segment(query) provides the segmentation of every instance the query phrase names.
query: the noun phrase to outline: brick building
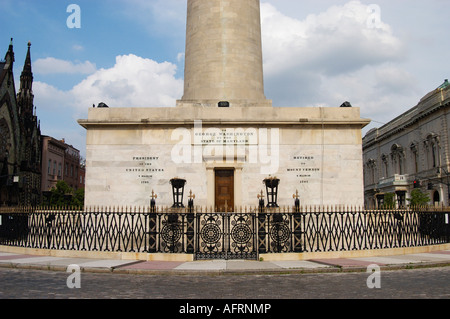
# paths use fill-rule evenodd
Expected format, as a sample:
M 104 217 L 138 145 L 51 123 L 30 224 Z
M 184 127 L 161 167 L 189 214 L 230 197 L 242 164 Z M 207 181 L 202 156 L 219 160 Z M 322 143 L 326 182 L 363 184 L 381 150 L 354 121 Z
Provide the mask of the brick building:
M 80 151 L 71 145 L 66 144 L 64 139 L 60 140 L 47 136 L 42 136 L 42 191 L 44 194 L 56 186 L 58 181 L 65 181 L 72 189 L 76 190 L 80 188 L 84 188 L 84 182 L 85 170 L 84 165 L 81 161 Z

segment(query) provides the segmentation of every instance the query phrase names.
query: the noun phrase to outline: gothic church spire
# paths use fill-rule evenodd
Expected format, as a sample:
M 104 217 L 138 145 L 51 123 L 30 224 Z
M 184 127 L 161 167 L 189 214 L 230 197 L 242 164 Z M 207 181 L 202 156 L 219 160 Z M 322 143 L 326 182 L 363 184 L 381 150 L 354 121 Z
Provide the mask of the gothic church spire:
M 20 107 L 20 111 L 23 115 L 28 114 L 26 115 L 33 116 L 33 108 L 34 96 L 32 90 L 33 76 L 31 62 L 31 44 L 32 43 L 28 42 L 28 50 L 23 69 L 20 79 L 20 88 L 19 92 L 17 96 L 18 103 Z
M 31 48 L 31 44 L 32 43 L 28 42 L 28 50 L 24 65 L 24 67 L 21 76 L 21 81 L 20 90 L 27 90 L 32 91 L 32 87 L 33 77 L 31 62 L 31 54 L 30 50 Z

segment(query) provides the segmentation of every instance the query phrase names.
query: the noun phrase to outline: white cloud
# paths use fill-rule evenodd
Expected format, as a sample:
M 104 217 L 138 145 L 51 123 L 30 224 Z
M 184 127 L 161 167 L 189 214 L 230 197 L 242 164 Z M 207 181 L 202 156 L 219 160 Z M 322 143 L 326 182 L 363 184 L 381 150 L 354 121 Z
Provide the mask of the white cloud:
M 55 87 L 43 82 L 37 81 L 33 83 L 33 90 L 35 97 L 34 101 L 39 111 L 43 110 L 51 112 L 58 109 L 62 106 L 67 105 L 71 100 L 70 92 L 62 91 Z
M 282 13 L 273 4 L 261 3 L 266 97 L 274 100 L 274 106 L 338 106 L 347 101 L 360 108 L 363 116 L 386 121 L 396 115 L 400 108 L 411 108 L 417 101 L 417 87 L 412 85 L 418 81 L 411 73 L 402 68 L 402 62 L 408 55 L 404 44 L 394 33 L 392 27 L 383 21 L 375 28 L 369 28 L 367 24 L 370 13 L 367 6 L 358 1 L 352 1 L 342 5 L 334 5 L 317 14 L 311 14 L 303 18 L 294 18 Z M 49 107 L 61 103 L 83 115 L 92 104 L 103 102 L 112 107 L 132 107 L 175 106 L 175 100 L 181 98 L 183 93 L 183 80 L 176 77 L 176 65 L 168 62 L 160 63 L 133 55 L 117 56 L 116 64 L 112 68 L 95 70 L 95 65 L 87 63 L 76 63 L 58 60 L 53 63 L 47 59 L 40 60 L 42 70 L 84 70 L 89 76 L 69 91 L 62 91 L 42 83 L 35 86 L 35 95 Z M 148 17 L 149 12 L 158 18 L 148 27 L 154 32 L 159 33 L 170 21 L 179 26 L 185 17 L 185 0 L 172 0 L 151 2 L 140 0 L 131 1 L 140 8 L 139 15 Z M 183 61 L 183 54 L 179 53 L 175 62 Z M 38 59 L 33 67 L 39 69 Z
M 81 45 L 78 45 L 76 44 L 72 46 L 72 49 L 75 51 L 84 51 L 85 48 Z
M 329 75 L 334 75 L 356 70 L 368 65 L 372 65 L 400 59 L 405 55 L 402 44 L 393 34 L 389 26 L 381 22 L 378 28 L 367 28 L 367 22 L 369 18 L 368 6 L 362 4 L 358 1 L 352 1 L 342 6 L 332 6 L 325 12 L 315 15 L 309 15 L 305 20 L 299 20 L 288 17 L 279 12 L 274 6 L 266 3 L 261 5 L 265 62 L 265 71 L 268 76 L 272 74 L 291 69 L 293 66 L 316 71 Z
M 179 53 L 178 53 L 177 57 L 177 61 L 180 62 L 184 61 L 185 59 L 185 53 L 183 52 Z
M 369 116 L 384 122 L 398 115 L 399 110 L 412 107 L 418 102 L 417 97 L 420 93 L 413 76 L 404 70 L 392 64 L 387 63 L 380 66 L 367 66 L 355 72 L 337 76 L 327 83 L 325 92 L 328 94 L 330 100 L 338 103 L 339 101 L 350 100 L 353 106 L 360 107 L 364 116 Z
M 376 83 L 374 86 L 380 93 L 394 95 L 392 94 L 401 95 L 406 95 L 412 92 L 418 92 L 419 90 L 417 82 L 413 76 L 408 72 L 400 68 L 393 65 L 384 65 L 383 67 L 377 68 L 374 72 Z
M 166 107 L 175 106 L 177 99 L 182 97 L 183 81 L 175 77 L 177 67 L 173 64 L 168 62 L 160 63 L 131 54 L 117 57 L 115 65 L 108 69 L 99 69 L 71 89 L 66 91 L 57 88 L 49 84 L 37 81 L 34 84 L 35 104 L 38 110 L 38 116 L 43 121 L 42 126 L 46 134 L 70 138 L 73 144 L 76 140 L 83 153 L 85 144 L 83 136 L 83 129 L 75 122 L 81 118 L 86 118 L 88 109 L 102 101 L 111 107 Z M 69 123 L 57 120 L 59 116 Z
M 40 82 L 35 83 L 34 88 L 37 104 L 45 109 L 53 109 L 60 106 L 72 108 L 77 113 L 85 113 L 89 107 L 102 101 L 112 107 L 160 107 L 175 106 L 175 100 L 182 97 L 183 81 L 175 78 L 176 68 L 174 64 L 167 62 L 160 63 L 131 54 L 117 57 L 115 65 L 111 68 L 98 70 L 68 91 L 62 91 L 50 85 Z
M 417 103 L 418 87 L 414 85 L 417 81 L 411 73 L 400 67 L 407 55 L 404 43 L 395 35 L 391 27 L 381 19 L 375 28 L 370 28 L 367 22 L 372 11 L 359 1 L 352 1 L 342 5 L 331 6 L 322 13 L 309 15 L 303 19 L 296 19 L 282 14 L 273 4 L 261 3 L 264 55 L 264 65 L 266 89 L 266 96 L 281 104 L 276 106 L 321 106 L 338 107 L 345 101 L 350 101 L 354 107 L 360 107 L 363 116 L 387 121 L 403 109 L 412 107 Z
M 36 74 L 40 74 L 44 75 L 49 74 L 93 74 L 96 70 L 96 65 L 88 61 L 82 62 L 76 62 L 76 63 L 69 61 L 58 59 L 52 57 L 48 57 L 43 59 L 39 59 L 33 62 L 33 70 Z
M 183 85 L 183 81 L 175 78 L 176 70 L 176 66 L 168 62 L 158 63 L 150 59 L 145 59 L 131 54 L 116 57 L 116 64 L 112 68 L 99 70 L 90 76 L 73 88 L 72 93 L 80 105 L 76 106 L 82 108 L 102 101 L 111 106 L 120 107 L 156 107 L 174 106 L 177 98 L 181 98 Z

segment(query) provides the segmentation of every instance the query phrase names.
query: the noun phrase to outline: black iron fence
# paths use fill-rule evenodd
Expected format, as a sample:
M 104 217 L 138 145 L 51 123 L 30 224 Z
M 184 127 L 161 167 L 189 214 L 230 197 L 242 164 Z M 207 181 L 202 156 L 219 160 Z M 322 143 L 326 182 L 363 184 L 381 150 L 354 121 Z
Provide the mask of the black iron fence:
M 450 243 L 450 209 L 433 210 L 429 209 L 382 211 L 337 208 L 333 209 L 306 208 L 251 208 L 222 213 L 200 208 L 153 208 L 144 209 L 95 209 L 82 211 L 74 210 L 55 210 L 26 208 L 0 209 L 0 245 L 42 249 L 114 252 L 173 253 L 194 254 L 196 259 L 257 259 L 260 254 L 273 253 L 331 252 L 339 251 L 366 250 L 423 246 Z

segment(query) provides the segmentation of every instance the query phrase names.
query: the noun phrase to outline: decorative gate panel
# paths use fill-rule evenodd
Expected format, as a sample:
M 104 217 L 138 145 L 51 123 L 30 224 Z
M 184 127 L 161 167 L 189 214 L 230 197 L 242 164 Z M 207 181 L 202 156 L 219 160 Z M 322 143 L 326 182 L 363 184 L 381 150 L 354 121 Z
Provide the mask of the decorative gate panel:
M 256 226 L 256 214 L 235 214 L 213 213 L 211 214 L 197 214 L 197 232 L 196 251 L 195 255 L 196 259 L 223 259 L 227 260 L 234 259 L 257 259 Z

